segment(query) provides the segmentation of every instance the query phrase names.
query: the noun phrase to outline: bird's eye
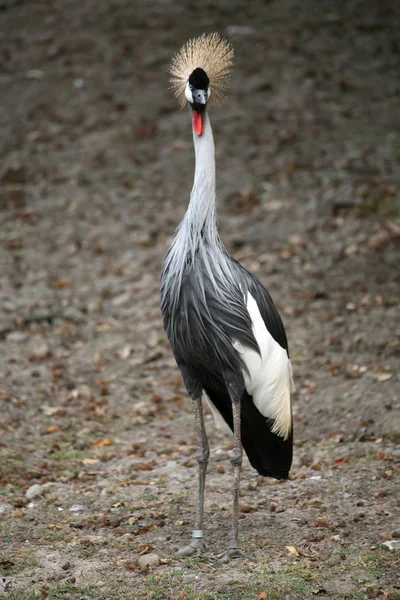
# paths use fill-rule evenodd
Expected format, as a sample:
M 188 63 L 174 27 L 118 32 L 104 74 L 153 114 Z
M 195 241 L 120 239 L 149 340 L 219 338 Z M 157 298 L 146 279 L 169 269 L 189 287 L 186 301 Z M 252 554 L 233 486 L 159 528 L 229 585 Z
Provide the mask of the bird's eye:
M 191 84 L 189 84 L 189 89 L 192 90 L 193 90 L 193 85 Z

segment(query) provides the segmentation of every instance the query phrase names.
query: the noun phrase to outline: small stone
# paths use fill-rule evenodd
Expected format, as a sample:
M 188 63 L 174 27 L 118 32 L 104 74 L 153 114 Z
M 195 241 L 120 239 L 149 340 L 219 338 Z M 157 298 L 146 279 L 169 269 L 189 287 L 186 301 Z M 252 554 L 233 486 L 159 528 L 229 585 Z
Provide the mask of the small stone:
M 77 512 L 85 510 L 85 505 L 75 504 L 71 506 L 69 510 L 73 512 Z
M 138 564 L 141 570 L 146 571 L 152 568 L 158 567 L 160 564 L 160 556 L 154 553 L 150 553 L 142 556 L 138 559 Z
M 42 360 L 48 357 L 50 353 L 49 346 L 44 342 L 45 341 L 40 339 L 35 342 L 35 344 L 33 348 L 32 358 L 35 360 Z
M 65 570 L 70 570 L 71 566 L 71 563 L 68 561 L 66 562 L 62 565 L 62 569 Z
M 400 540 L 392 540 L 382 543 L 382 545 L 383 547 L 391 551 L 400 550 Z
M 39 80 L 43 80 L 45 76 L 45 72 L 39 69 L 32 69 L 25 72 L 25 78 L 30 79 Z
M 6 340 L 9 342 L 23 343 L 22 342 L 26 341 L 27 337 L 28 337 L 26 333 L 19 331 L 13 331 L 6 336 Z
M 43 486 L 38 484 L 33 484 L 35 485 L 30 486 L 26 492 L 25 493 L 26 498 L 30 500 L 43 494 Z
M 392 530 L 391 537 L 396 539 L 399 538 L 400 538 L 400 531 L 398 530 L 394 530 L 393 532 Z

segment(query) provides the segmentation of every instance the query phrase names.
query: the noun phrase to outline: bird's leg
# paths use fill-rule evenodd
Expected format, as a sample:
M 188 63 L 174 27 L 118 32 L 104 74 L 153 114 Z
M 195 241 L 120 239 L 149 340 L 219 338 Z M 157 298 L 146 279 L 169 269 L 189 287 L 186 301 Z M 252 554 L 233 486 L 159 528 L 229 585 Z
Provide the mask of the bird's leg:
M 238 394 L 238 388 L 229 382 L 228 388 L 232 402 L 233 424 L 234 441 L 232 450 L 230 453 L 230 461 L 232 465 L 233 475 L 232 506 L 232 525 L 230 543 L 227 551 L 220 556 L 221 562 L 226 563 L 233 558 L 247 558 L 252 560 L 252 557 L 246 556 L 240 548 L 238 542 L 239 499 L 240 479 L 243 452 L 241 440 L 241 400 L 242 393 Z
M 196 454 L 196 459 L 198 463 L 198 478 L 197 501 L 195 527 L 192 534 L 192 541 L 189 545 L 182 548 L 176 552 L 174 556 L 178 558 L 192 555 L 196 553 L 200 554 L 206 547 L 203 537 L 204 494 L 206 473 L 209 456 L 209 447 L 204 422 L 202 403 L 201 398 L 193 400 L 194 406 L 195 423 L 198 447 Z
M 233 486 L 232 509 L 232 528 L 230 544 L 231 549 L 238 549 L 238 529 L 239 507 L 239 495 L 242 458 L 243 453 L 241 441 L 240 404 L 240 400 L 233 403 L 232 407 L 233 413 L 234 435 L 234 441 L 233 448 L 230 454 L 230 460 L 233 470 Z
M 238 546 L 238 529 L 239 507 L 239 499 L 240 479 L 243 451 L 241 441 L 241 433 L 240 412 L 241 408 L 240 399 L 232 401 L 234 439 L 233 448 L 230 454 L 230 461 L 232 465 L 233 474 L 232 507 L 232 525 L 231 536 L 228 550 L 221 556 L 221 562 L 227 562 L 232 558 L 241 557 L 245 556 Z

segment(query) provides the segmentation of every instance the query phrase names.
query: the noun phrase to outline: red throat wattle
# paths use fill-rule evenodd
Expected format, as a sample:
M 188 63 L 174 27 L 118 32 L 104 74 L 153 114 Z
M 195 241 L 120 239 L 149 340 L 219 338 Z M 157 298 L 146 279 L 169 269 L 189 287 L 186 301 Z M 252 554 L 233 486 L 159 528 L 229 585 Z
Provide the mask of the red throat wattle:
M 193 128 L 195 132 L 198 136 L 202 135 L 204 129 L 203 114 L 199 113 L 195 110 L 193 110 L 192 114 L 192 118 Z

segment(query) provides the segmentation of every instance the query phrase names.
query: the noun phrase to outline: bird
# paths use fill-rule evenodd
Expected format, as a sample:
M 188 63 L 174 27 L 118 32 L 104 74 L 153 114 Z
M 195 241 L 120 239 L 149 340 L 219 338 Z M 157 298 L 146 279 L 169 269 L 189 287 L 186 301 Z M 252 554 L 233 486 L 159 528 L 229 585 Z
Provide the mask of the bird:
M 193 404 L 197 444 L 196 459 L 198 464 L 197 503 L 195 522 L 191 541 L 176 552 L 175 557 L 184 557 L 203 553 L 207 548 L 203 526 L 206 471 L 210 454 L 203 413 L 203 398 L 208 399 L 233 431 L 233 443 L 230 458 L 232 469 L 232 502 L 231 533 L 228 548 L 219 556 L 222 562 L 248 557 L 239 545 L 238 530 L 240 474 L 244 449 L 252 466 L 260 475 L 281 479 L 289 478 L 293 449 L 293 424 L 291 396 L 294 386 L 286 333 L 282 320 L 270 295 L 259 281 L 228 253 L 219 235 L 216 208 L 216 175 L 214 141 L 208 111 L 210 105 L 219 103 L 223 97 L 231 71 L 234 52 L 232 45 L 217 32 L 190 39 L 172 59 L 169 69 L 172 91 L 182 107 L 188 105 L 191 117 L 195 158 L 194 180 L 187 211 L 161 264 L 160 295 L 163 324 L 184 383 Z

